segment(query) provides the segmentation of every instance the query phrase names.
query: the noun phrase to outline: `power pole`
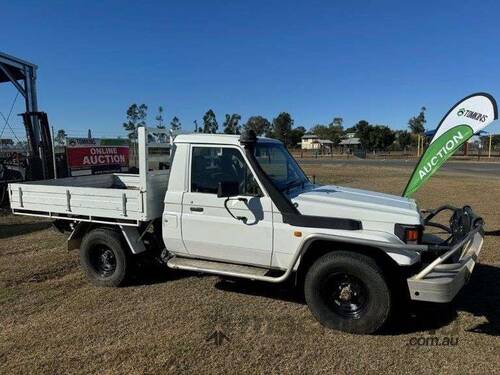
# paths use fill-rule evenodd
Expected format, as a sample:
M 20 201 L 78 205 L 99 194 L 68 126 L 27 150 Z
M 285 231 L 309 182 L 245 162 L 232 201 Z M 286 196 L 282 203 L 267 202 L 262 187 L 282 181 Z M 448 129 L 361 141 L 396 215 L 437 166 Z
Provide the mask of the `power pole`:
M 492 135 L 490 132 L 489 139 L 488 155 L 488 158 L 491 158 L 491 154 L 492 142 Z
M 421 156 L 420 155 L 420 134 L 417 134 L 417 157 Z

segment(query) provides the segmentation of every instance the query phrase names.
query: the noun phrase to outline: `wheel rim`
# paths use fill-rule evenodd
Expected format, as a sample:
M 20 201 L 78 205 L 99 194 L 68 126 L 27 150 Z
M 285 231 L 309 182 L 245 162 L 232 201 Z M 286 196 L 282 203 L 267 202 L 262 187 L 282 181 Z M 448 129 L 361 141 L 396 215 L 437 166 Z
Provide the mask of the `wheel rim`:
M 323 298 L 326 302 L 329 308 L 342 317 L 348 319 L 360 319 L 366 307 L 368 300 L 368 291 L 364 283 L 358 278 L 347 273 L 336 273 L 331 275 L 325 280 L 325 284 L 322 289 Z
M 116 262 L 116 258 L 114 252 L 109 248 L 101 245 L 93 248 L 90 254 L 90 261 L 95 271 L 100 277 L 105 278 L 111 276 L 115 272 L 117 263 Z

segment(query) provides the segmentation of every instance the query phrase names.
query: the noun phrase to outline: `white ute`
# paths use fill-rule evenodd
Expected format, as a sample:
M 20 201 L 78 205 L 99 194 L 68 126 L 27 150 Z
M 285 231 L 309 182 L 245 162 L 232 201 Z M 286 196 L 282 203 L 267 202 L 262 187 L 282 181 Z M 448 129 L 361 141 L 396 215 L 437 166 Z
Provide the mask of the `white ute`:
M 80 250 L 81 265 L 91 281 L 100 286 L 119 286 L 125 283 L 138 253 L 149 253 L 158 257 L 170 268 L 279 283 L 293 276 L 297 284 L 303 287 L 306 301 L 314 316 L 326 327 L 356 333 L 373 333 L 386 323 L 396 302 L 410 299 L 443 303 L 451 301 L 470 276 L 483 242 L 483 222 L 469 207 L 457 208 L 447 206 L 421 213 L 414 200 L 385 194 L 336 186 L 322 186 L 311 183 L 297 163 L 279 141 L 255 137 L 253 131 L 240 136 L 197 134 L 177 136 L 172 146 L 169 170 L 153 171 L 148 168 L 148 148 L 160 144 L 148 142 L 154 138 L 146 128 L 139 128 L 139 174 L 117 174 L 75 177 L 25 183 L 11 183 L 8 189 L 13 213 L 53 218 L 58 229 L 70 231 L 68 248 Z M 423 234 L 426 226 L 436 226 L 449 233 L 447 240 Z M 432 222 L 435 216 L 445 210 L 453 211 L 448 226 Z

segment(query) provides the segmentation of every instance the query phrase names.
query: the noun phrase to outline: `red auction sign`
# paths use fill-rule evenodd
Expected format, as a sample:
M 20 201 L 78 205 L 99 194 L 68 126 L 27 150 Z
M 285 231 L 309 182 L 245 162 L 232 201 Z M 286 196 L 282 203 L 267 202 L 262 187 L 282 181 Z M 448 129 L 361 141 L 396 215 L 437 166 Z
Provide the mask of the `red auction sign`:
M 94 147 L 67 147 L 67 153 L 68 165 L 72 170 L 87 169 L 92 169 L 95 167 L 104 167 L 108 166 L 113 167 L 128 167 L 128 162 L 129 148 L 125 146 L 109 147 L 111 146 L 96 146 Z

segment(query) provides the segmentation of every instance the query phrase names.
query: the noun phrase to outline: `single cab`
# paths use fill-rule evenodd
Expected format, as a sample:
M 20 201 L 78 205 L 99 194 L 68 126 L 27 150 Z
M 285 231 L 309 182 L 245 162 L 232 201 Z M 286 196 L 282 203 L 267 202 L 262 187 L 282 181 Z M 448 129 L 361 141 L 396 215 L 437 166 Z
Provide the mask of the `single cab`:
M 160 130 L 140 128 L 138 135 L 139 174 L 117 174 L 75 177 L 8 185 L 12 213 L 53 218 L 58 229 L 69 232 L 68 248 L 80 250 L 81 265 L 91 281 L 100 286 L 120 286 L 126 281 L 139 254 L 151 254 L 171 268 L 278 283 L 293 277 L 297 285 L 303 288 L 306 301 L 313 315 L 326 327 L 356 333 L 371 333 L 380 329 L 388 320 L 395 304 L 408 299 L 444 303 L 451 301 L 470 276 L 483 243 L 483 221 L 467 206 L 460 208 L 446 206 L 421 213 L 414 200 L 386 194 L 336 186 L 313 184 L 280 141 L 256 137 L 252 131 L 241 135 L 203 134 L 178 135 L 171 145 L 170 169 L 157 171 L 150 170 L 148 163 L 149 148 L 161 146 L 157 140 Z M 430 225 L 448 232 L 446 240 L 424 233 Z M 436 215 L 449 210 L 451 214 L 448 225 L 432 222 Z

